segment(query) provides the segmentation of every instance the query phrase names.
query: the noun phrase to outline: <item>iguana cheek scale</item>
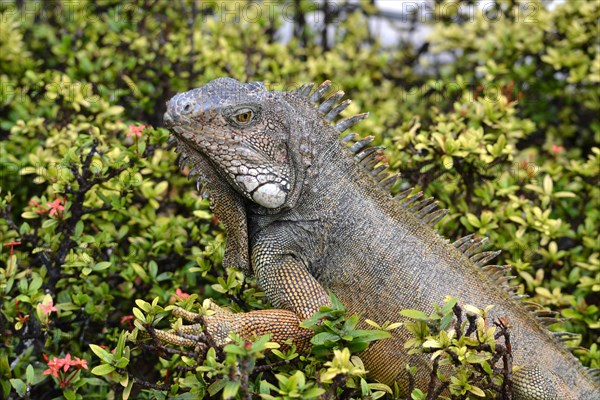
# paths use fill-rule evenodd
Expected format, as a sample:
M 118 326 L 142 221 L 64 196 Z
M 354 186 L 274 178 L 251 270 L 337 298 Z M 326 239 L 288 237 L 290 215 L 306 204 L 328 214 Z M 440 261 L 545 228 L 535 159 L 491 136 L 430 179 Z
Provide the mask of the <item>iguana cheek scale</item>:
M 262 83 L 244 83 L 221 77 L 200 88 L 176 95 L 169 101 L 165 121 L 180 154 L 180 163 L 191 165 L 191 174 L 199 177 L 208 193 L 213 211 L 229 231 L 223 265 L 237 267 L 253 274 L 276 309 L 234 314 L 221 310 L 205 319 L 207 329 L 220 346 L 227 342 L 229 331 L 245 336 L 269 333 L 280 343 L 291 337 L 301 350 L 308 349 L 311 332 L 298 326 L 329 301 L 327 290 L 332 290 L 351 312 L 379 322 L 399 320 L 401 309 L 417 309 L 428 313 L 448 295 L 480 308 L 493 304 L 489 318 L 503 317 L 510 322 L 514 361 L 513 393 L 516 400 L 568 399 L 600 399 L 600 385 L 594 372 L 586 370 L 558 340 L 563 334 L 554 335 L 543 325 L 555 322 L 554 314 L 533 303 L 522 303 L 509 287 L 508 266 L 487 265 L 499 252 L 481 250 L 486 240 L 468 236 L 451 243 L 432 228 L 448 211 L 439 209 L 435 201 L 409 189 L 392 198 L 388 191 L 398 178 L 387 174 L 382 148 L 370 146 L 371 137 L 354 141 L 355 134 L 339 135 L 368 114 L 360 114 L 336 121 L 337 117 L 350 103 L 341 90 L 322 100 L 330 85 L 328 81 L 316 88 L 310 83 L 293 92 L 268 92 Z M 403 344 L 410 338 L 406 331 L 397 328 L 392 338 L 377 342 L 360 355 L 372 377 L 388 384 L 396 382 L 404 389 L 408 388 L 407 363 L 419 368 L 415 381 L 421 389 L 427 385 L 431 365 L 428 356 L 407 354 Z M 178 344 L 195 345 L 189 339 L 161 333 L 159 339 Z M 190 325 L 190 331 L 201 329 Z

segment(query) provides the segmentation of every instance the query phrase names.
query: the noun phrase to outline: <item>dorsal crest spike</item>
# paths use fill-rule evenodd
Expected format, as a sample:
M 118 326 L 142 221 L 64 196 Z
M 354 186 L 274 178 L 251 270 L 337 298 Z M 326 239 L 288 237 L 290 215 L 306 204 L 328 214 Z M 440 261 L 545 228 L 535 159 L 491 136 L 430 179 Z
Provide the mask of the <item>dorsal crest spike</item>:
M 372 170 L 370 173 L 371 176 L 376 177 L 382 172 L 386 169 L 387 169 L 388 165 L 384 164 L 372 169 Z
M 433 202 L 434 202 L 434 198 L 433 197 L 429 197 L 419 201 L 412 206 L 411 209 L 416 212 L 419 211 L 425 207 L 429 205 Z
M 299 96 L 302 97 L 307 97 L 310 93 L 311 92 L 313 87 L 314 87 L 314 83 L 310 82 L 312 83 L 306 83 L 300 86 L 294 93 Z
M 187 163 L 187 156 L 183 153 L 181 153 L 181 155 L 178 159 L 177 161 L 178 165 L 179 168 L 183 168 Z
M 309 98 L 309 101 L 316 103 L 321 99 L 324 93 L 328 90 L 331 85 L 331 81 L 330 80 L 326 80 L 315 90 Z
M 355 132 L 351 132 L 342 137 L 342 139 L 341 139 L 343 143 L 348 143 L 352 141 L 357 135 Z
M 484 237 L 479 240 L 464 249 L 463 254 L 464 252 L 465 256 L 470 257 L 480 250 L 480 249 L 484 247 L 488 240 L 488 237 Z
M 427 215 L 438 208 L 438 206 L 437 202 L 434 202 L 424 207 L 418 211 L 417 216 L 420 219 L 424 218 Z
M 369 174 L 370 175 L 375 166 L 379 164 L 380 162 L 377 157 L 375 157 L 369 156 L 364 159 L 360 164 Z M 377 153 L 372 153 L 375 154 Z
M 516 277 L 508 274 L 511 269 L 510 265 L 487 265 L 481 268 L 481 271 L 485 273 L 493 284 L 503 287 L 513 299 L 519 301 L 530 296 L 516 293 L 516 287 L 511 287 L 509 282 Z M 566 321 L 568 318 L 559 317 L 560 313 L 546 308 L 537 303 L 529 301 L 520 301 L 526 311 L 529 311 L 543 326 L 548 326 Z M 471 260 L 477 264 L 481 263 L 483 260 L 492 258 L 498 255 L 501 251 L 489 251 L 471 257 Z M 551 333 L 556 338 L 558 342 L 563 342 L 575 339 L 579 336 L 568 332 Z M 484 255 L 474 260 L 473 259 L 479 255 Z
M 196 177 L 201 177 L 201 171 L 197 168 L 192 167 L 189 172 L 188 176 L 188 180 L 189 179 Z
M 360 113 L 362 114 L 357 114 L 353 116 L 345 118 L 336 124 L 335 127 L 336 130 L 341 133 L 345 131 L 359 121 L 366 118 L 370 114 L 366 113 Z
M 408 197 L 408 195 L 414 191 L 414 188 L 411 187 L 399 193 L 398 195 L 394 197 L 395 200 L 400 201 Z
M 555 324 L 564 322 L 568 320 L 567 318 L 551 317 L 537 317 L 538 321 L 540 322 L 547 327 Z
M 586 366 L 586 370 L 595 381 L 600 384 L 600 368 L 587 368 Z
M 470 248 L 473 246 L 478 246 L 482 239 L 475 236 L 474 236 L 470 238 L 470 239 L 459 246 L 457 248 L 459 251 L 464 253 Z
M 469 234 L 458 239 L 453 243 L 454 247 L 458 248 L 464 244 L 465 243 L 471 240 L 475 235 L 473 234 Z
M 427 224 L 431 226 L 433 226 L 438 222 L 445 216 L 448 214 L 448 209 L 440 209 L 434 211 L 427 216 L 423 218 L 423 221 Z
M 470 257 L 470 260 L 476 265 L 480 267 L 486 265 L 486 263 L 497 257 L 501 252 L 502 251 L 498 250 L 496 251 L 488 251 L 477 254 L 474 255 Z
M 381 153 L 382 155 L 383 148 L 380 146 L 375 146 L 373 147 L 369 147 L 364 150 L 359 152 L 355 157 L 355 160 L 361 164 L 364 167 L 369 160 L 373 157 L 378 157 Z
M 318 109 L 325 117 L 326 121 L 333 122 L 339 114 L 351 104 L 351 100 L 347 99 L 336 105 L 343 97 L 345 93 L 341 90 L 336 91 L 333 95 L 324 100 L 319 104 L 326 92 L 331 88 L 332 83 L 329 79 L 321 83 L 313 93 L 314 83 L 303 84 L 293 92 L 297 96 L 305 98 L 310 103 L 316 104 Z
M 169 149 L 169 150 L 176 146 L 176 140 L 174 136 L 169 136 L 168 140 L 167 141 L 167 149 Z
M 382 182 L 391 176 L 389 174 L 386 169 L 390 166 L 386 164 L 384 164 L 384 169 L 376 175 L 375 174 L 375 178 L 380 187 L 381 185 L 382 187 Z
M 341 103 L 330 111 L 325 115 L 325 119 L 330 122 L 332 122 L 336 119 L 338 115 L 350 105 L 352 101 L 350 99 L 346 99 Z
M 349 147 L 350 152 L 355 153 L 357 153 L 365 147 L 374 140 L 374 136 L 368 136 L 356 142 Z
M 384 179 L 380 182 L 380 186 L 387 192 L 389 192 L 394 185 L 394 184 L 400 180 L 401 176 L 399 173 L 397 174 L 391 175 Z
M 342 99 L 345 93 L 344 91 L 340 90 L 339 90 L 322 103 L 321 104 L 318 108 L 321 113 L 323 114 L 327 114 L 333 107 L 338 101 Z
M 377 146 L 366 149 L 355 156 L 355 158 L 362 166 L 366 168 L 369 163 L 375 162 L 374 166 L 378 163 L 386 161 L 385 160 L 382 147 Z
M 404 201 L 400 204 L 404 207 L 407 208 L 416 201 L 423 196 L 423 192 L 421 191 L 409 197 Z

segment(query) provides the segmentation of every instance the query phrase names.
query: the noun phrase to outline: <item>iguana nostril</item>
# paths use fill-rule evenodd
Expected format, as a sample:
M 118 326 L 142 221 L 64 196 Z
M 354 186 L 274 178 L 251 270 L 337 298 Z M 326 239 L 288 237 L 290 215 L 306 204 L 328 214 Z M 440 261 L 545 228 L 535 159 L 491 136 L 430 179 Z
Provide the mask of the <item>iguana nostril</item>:
M 187 114 L 188 113 L 192 110 L 192 105 L 191 103 L 187 103 L 183 106 L 182 111 L 182 112 Z

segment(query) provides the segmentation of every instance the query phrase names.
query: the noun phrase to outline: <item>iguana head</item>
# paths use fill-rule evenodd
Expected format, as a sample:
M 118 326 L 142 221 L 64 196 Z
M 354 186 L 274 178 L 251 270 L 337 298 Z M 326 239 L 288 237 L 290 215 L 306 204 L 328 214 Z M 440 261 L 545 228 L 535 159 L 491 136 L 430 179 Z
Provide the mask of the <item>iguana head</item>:
M 289 203 L 296 185 L 294 163 L 288 151 L 289 130 L 286 126 L 277 92 L 268 92 L 262 83 L 254 82 L 245 84 L 229 78 L 219 78 L 202 87 L 178 94 L 169 101 L 164 118 L 165 124 L 178 140 L 184 142 L 188 151 L 195 151 L 205 157 L 236 191 L 246 198 L 268 209 L 279 209 Z

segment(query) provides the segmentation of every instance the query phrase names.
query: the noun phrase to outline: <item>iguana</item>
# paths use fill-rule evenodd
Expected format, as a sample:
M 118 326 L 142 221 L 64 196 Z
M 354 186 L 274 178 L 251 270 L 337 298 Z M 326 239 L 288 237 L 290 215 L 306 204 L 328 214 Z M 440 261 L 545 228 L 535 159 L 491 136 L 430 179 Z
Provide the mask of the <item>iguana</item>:
M 163 121 L 172 134 L 183 163 L 187 163 L 205 186 L 214 212 L 229 232 L 223 265 L 236 267 L 253 274 L 276 309 L 239 313 L 219 312 L 203 319 L 207 329 L 219 346 L 226 343 L 230 331 L 244 336 L 269 333 L 280 343 L 291 337 L 300 348 L 307 348 L 312 332 L 298 325 L 329 302 L 328 291 L 332 291 L 350 311 L 380 322 L 398 320 L 401 309 L 416 309 L 429 312 L 448 295 L 481 308 L 493 304 L 490 318 L 503 317 L 510 322 L 515 370 L 512 389 L 516 400 L 553 399 L 600 399 L 600 384 L 596 376 L 584 368 L 544 325 L 548 313 L 535 305 L 519 301 L 509 288 L 504 266 L 485 266 L 498 252 L 480 250 L 484 241 L 467 235 L 451 244 L 431 227 L 446 214 L 432 199 L 423 199 L 407 191 L 394 198 L 388 193 L 396 178 L 385 171 L 381 148 L 369 145 L 372 137 L 354 141 L 355 134 L 339 135 L 368 114 L 360 114 L 334 122 L 350 102 L 340 90 L 323 100 L 324 95 L 330 88 L 329 80 L 316 88 L 311 83 L 289 92 L 268 91 L 261 82 L 241 83 L 231 78 L 218 78 L 199 88 L 177 94 L 168 102 Z M 429 357 L 408 355 L 403 346 L 409 334 L 399 328 L 392 338 L 377 342 L 360 355 L 371 377 L 385 383 L 397 382 L 404 389 L 408 387 L 407 363 L 418 367 L 417 386 L 424 387 L 428 381 Z M 183 337 L 175 343 L 191 344 Z

